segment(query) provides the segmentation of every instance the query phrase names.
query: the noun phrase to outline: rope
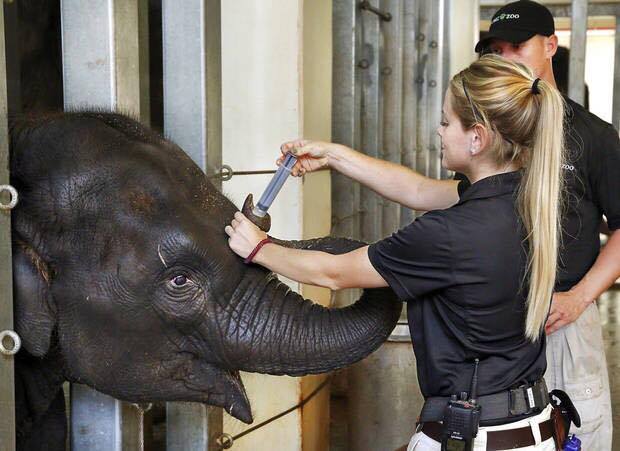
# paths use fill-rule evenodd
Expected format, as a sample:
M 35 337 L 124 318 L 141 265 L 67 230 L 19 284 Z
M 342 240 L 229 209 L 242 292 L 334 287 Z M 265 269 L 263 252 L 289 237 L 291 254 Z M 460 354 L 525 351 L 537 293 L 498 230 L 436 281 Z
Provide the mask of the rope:
M 233 436 L 229 434 L 222 434 L 217 441 L 220 448 L 218 449 L 228 449 L 232 447 L 234 443 L 234 441 L 257 430 L 286 415 L 302 407 L 321 391 L 331 380 L 333 376 L 329 376 L 314 390 L 305 398 L 301 402 L 294 406 L 264 421 L 259 424 L 248 429 L 243 432 Z

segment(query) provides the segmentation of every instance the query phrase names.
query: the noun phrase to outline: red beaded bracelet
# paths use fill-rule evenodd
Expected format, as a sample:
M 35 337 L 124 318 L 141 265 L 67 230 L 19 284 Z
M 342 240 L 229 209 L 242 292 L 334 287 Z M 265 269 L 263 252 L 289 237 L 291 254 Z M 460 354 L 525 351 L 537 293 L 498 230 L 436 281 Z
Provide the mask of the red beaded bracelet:
M 270 243 L 272 242 L 269 236 L 259 242 L 253 250 L 248 256 L 248 257 L 244 259 L 244 263 L 247 264 L 251 263 L 253 259 L 259 251 L 265 244 Z

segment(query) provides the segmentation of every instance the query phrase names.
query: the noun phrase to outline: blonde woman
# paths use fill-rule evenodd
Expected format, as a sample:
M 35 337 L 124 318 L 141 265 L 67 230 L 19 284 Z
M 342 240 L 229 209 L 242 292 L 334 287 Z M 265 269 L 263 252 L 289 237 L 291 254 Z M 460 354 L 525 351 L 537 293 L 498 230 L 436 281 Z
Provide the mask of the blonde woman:
M 442 141 L 442 166 L 465 175 L 472 185 L 457 193 L 455 186 L 443 181 L 439 186 L 454 190 L 453 200 L 444 209 L 431 211 L 384 240 L 343 255 L 291 249 L 268 243 L 255 254 L 253 262 L 296 281 L 332 288 L 390 286 L 408 305 L 408 319 L 417 362 L 419 384 L 426 401 L 415 433 L 408 449 L 439 451 L 445 410 L 451 396 L 463 394 L 469 401 L 473 374 L 477 366 L 477 405 L 481 407 L 480 426 L 473 449 L 555 449 L 547 391 L 542 377 L 546 368 L 544 327 L 555 281 L 558 243 L 560 172 L 563 156 L 563 100 L 557 90 L 539 78 L 535 79 L 525 66 L 489 54 L 452 78 L 444 100 L 442 121 L 437 131 Z M 342 145 L 308 141 L 295 141 L 283 144 L 282 151 L 295 153 L 299 158 L 293 174 L 298 175 L 327 166 L 354 178 L 387 198 L 408 205 L 410 199 L 420 195 L 408 189 L 413 178 L 421 177 L 409 169 L 365 156 Z M 239 212 L 226 231 L 231 249 L 245 259 L 267 237 Z

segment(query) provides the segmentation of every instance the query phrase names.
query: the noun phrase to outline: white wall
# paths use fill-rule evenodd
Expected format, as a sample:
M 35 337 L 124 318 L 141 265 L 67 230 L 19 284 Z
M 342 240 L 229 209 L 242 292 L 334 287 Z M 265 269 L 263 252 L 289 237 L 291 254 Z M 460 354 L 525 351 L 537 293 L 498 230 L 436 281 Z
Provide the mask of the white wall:
M 454 75 L 474 61 L 477 57 L 474 48 L 479 36 L 479 0 L 449 0 L 449 14 L 448 35 L 450 58 L 450 78 Z
M 590 111 L 609 123 L 612 119 L 614 66 L 615 52 L 614 42 L 615 38 L 615 30 L 604 29 L 602 30 L 588 30 L 587 34 L 586 49 L 585 80 L 589 90 L 589 102 Z M 564 30 L 557 30 L 557 34 L 560 45 L 570 48 L 570 31 Z
M 306 129 L 310 138 L 330 140 L 331 66 L 331 0 L 307 0 L 304 10 L 304 0 L 227 0 L 222 3 L 222 75 L 223 163 L 231 166 L 236 171 L 248 171 L 274 169 L 281 142 L 303 136 Z M 284 239 L 299 239 L 328 234 L 331 215 L 329 174 L 325 172 L 302 179 L 290 177 L 271 208 L 272 226 L 270 234 Z M 302 435 L 315 437 L 305 443 L 326 443 L 326 428 L 315 425 L 328 423 L 327 400 L 308 403 L 303 412 L 299 409 L 236 441 L 232 450 L 253 450 L 294 451 L 303 449 Z M 281 377 L 241 373 L 252 407 L 255 425 L 297 404 L 322 379 Z M 257 200 L 273 175 L 234 176 L 231 181 L 223 182 L 223 191 L 240 208 L 248 192 Z M 224 432 L 234 436 L 250 427 L 224 414 Z M 329 293 L 305 288 L 303 294 L 319 299 L 322 303 L 329 302 Z M 288 281 L 292 289 L 301 291 L 299 284 Z M 308 28 L 304 34 L 305 14 Z

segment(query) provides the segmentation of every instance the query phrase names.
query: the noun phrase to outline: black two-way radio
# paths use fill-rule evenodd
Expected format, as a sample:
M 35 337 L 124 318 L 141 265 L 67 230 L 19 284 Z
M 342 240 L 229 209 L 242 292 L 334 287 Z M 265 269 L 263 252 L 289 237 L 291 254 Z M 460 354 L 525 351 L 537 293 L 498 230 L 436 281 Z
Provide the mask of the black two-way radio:
M 481 408 L 477 403 L 477 395 L 478 369 L 479 359 L 475 359 L 475 365 L 470 388 L 470 393 L 469 400 L 466 392 L 462 392 L 457 400 L 456 394 L 452 396 L 445 409 L 443 421 L 441 451 L 472 451 L 474 439 L 477 435 L 480 420 Z

